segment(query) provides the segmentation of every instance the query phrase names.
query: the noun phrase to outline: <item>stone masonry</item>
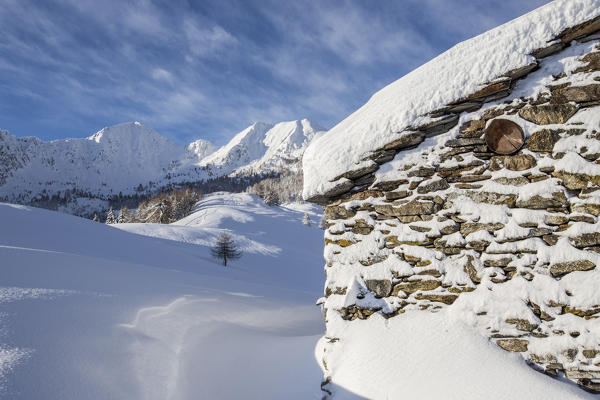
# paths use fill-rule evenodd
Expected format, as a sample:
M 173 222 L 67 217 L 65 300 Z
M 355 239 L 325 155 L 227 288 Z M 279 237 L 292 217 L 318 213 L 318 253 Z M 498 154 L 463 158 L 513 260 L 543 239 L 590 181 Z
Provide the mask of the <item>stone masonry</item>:
M 497 321 L 491 308 L 478 310 L 479 326 L 491 340 L 506 351 L 520 353 L 531 366 L 547 374 L 565 376 L 586 390 L 600 393 L 600 345 L 593 334 L 599 330 L 600 304 L 590 304 L 582 309 L 577 287 L 568 286 L 567 277 L 572 274 L 594 274 L 600 258 L 600 128 L 593 116 L 600 115 L 600 44 L 593 34 L 600 29 L 598 18 L 564 32 L 546 48 L 534 52 L 537 62 L 511 72 L 477 92 L 429 115 L 435 122 L 416 127 L 368 156 L 377 165 L 343 174 L 353 182 L 310 200 L 326 205 L 326 260 L 325 315 L 336 312 L 349 323 L 379 313 L 388 318 L 399 318 L 410 309 L 432 312 L 452 306 L 458 298 L 476 290 L 481 285 L 504 286 L 520 284 L 524 294 L 539 281 L 556 290 L 521 299 L 522 309 Z M 502 156 L 489 151 L 482 136 L 487 123 L 498 118 L 508 118 L 523 127 L 526 133 L 525 145 L 514 155 Z M 585 44 L 591 49 L 579 57 L 576 69 L 553 75 L 545 90 L 530 96 L 517 96 L 513 93 L 535 74 L 540 74 L 544 65 L 558 60 L 565 48 Z M 342 271 L 353 271 L 362 283 L 363 295 L 368 293 L 379 302 L 362 305 L 359 294 L 354 305 L 337 307 L 332 299 L 348 295 L 348 282 L 337 278 Z M 560 348 L 545 345 L 553 338 L 560 338 Z M 445 138 L 431 145 L 422 142 L 433 137 Z M 393 171 L 377 171 L 388 162 Z M 329 346 L 336 346 L 336 338 L 329 338 Z M 326 379 L 323 384 L 324 394 L 328 392 Z

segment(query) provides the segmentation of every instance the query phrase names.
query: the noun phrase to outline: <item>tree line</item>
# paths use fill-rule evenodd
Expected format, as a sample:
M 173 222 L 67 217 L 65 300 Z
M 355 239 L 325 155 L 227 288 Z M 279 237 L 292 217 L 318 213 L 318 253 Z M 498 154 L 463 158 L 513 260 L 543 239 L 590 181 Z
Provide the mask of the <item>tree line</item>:
M 166 224 L 171 223 L 183 218 L 191 213 L 194 206 L 202 197 L 202 192 L 187 188 L 182 190 L 174 189 L 169 193 L 160 193 L 140 202 L 135 212 L 131 212 L 125 205 L 118 211 L 118 215 L 111 206 L 105 218 L 105 224 L 126 223 L 157 223 Z M 100 217 L 95 213 L 93 220 L 100 222 Z

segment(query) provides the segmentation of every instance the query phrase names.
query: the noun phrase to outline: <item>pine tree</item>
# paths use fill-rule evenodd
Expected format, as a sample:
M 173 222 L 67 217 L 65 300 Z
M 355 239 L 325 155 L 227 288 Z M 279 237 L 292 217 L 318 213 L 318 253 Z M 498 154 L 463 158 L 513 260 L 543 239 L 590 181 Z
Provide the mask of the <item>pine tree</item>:
M 172 203 L 167 195 L 157 206 L 158 214 L 158 222 L 162 224 L 167 224 L 172 222 L 172 218 L 173 212 Z
M 326 222 L 325 215 L 322 215 L 320 219 L 318 227 L 319 227 L 319 229 L 325 230 L 326 228 Z
M 100 222 L 99 218 L 97 214 L 98 213 L 94 213 L 93 220 L 95 222 Z
M 311 221 L 308 213 L 304 213 L 303 220 L 303 224 L 307 226 L 311 226 Z
M 210 250 L 213 257 L 221 261 L 225 267 L 227 265 L 227 261 L 240 258 L 242 254 L 233 241 L 232 236 L 226 233 L 221 233 L 217 238 L 215 244 Z
M 116 220 L 117 223 L 126 223 L 130 222 L 131 218 L 131 216 L 127 207 L 125 207 L 125 206 L 121 208 L 118 218 Z
M 106 222 L 104 223 L 109 224 L 115 224 L 116 222 L 116 221 L 113 209 L 111 206 L 107 215 Z

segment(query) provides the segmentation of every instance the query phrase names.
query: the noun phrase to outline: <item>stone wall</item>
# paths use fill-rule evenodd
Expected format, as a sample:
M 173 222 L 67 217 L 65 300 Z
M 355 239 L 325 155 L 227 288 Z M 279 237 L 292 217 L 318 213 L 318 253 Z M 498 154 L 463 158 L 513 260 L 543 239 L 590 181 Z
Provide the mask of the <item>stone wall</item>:
M 586 390 L 600 392 L 600 298 L 595 292 L 600 279 L 600 219 L 600 82 L 600 46 L 590 34 L 598 29 L 596 20 L 563 33 L 563 40 L 537 52 L 537 63 L 515 72 L 437 113 L 435 121 L 374 152 L 370 157 L 379 164 L 375 169 L 348 172 L 345 177 L 353 180 L 353 186 L 314 200 L 327 203 L 325 243 L 326 271 L 325 316 L 335 312 L 350 324 L 379 312 L 387 318 L 402 318 L 403 313 L 413 311 L 433 312 L 452 307 L 474 313 L 477 329 L 506 351 L 520 353 L 533 367 L 552 375 L 563 374 Z M 489 151 L 482 136 L 487 123 L 497 118 L 507 118 L 522 126 L 527 143 L 515 155 L 501 156 Z M 492 300 L 476 307 L 470 299 L 487 295 Z M 337 339 L 329 336 L 325 351 L 334 352 Z M 560 52 L 576 37 L 569 54 Z M 327 365 L 323 390 L 327 393 Z

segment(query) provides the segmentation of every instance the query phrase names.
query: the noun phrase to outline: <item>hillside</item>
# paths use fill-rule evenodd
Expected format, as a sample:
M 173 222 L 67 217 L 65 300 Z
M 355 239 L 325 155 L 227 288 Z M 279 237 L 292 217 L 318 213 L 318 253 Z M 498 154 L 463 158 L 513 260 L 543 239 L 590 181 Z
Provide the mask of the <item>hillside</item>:
M 227 399 L 320 399 L 320 373 L 315 354 L 321 355 L 324 340 L 316 344 L 323 331 L 322 313 L 314 304 L 322 288 L 321 229 L 302 225 L 302 215 L 307 211 L 314 222 L 319 216 L 309 204 L 267 207 L 253 195 L 220 193 L 209 196 L 199 203 L 194 214 L 172 225 L 139 224 L 108 226 L 64 214 L 16 205 L 0 204 L 0 256 L 3 261 L 3 286 L 0 290 L 0 398 L 33 400 L 53 398 L 120 399 L 210 398 Z M 458 327 L 449 331 L 441 318 L 432 318 L 400 334 L 381 334 L 380 325 L 370 325 L 353 334 L 353 340 L 378 337 L 331 360 L 349 367 L 340 371 L 339 382 L 354 389 L 336 388 L 339 398 L 358 399 L 360 394 L 390 380 L 403 390 L 460 399 L 502 399 L 516 391 L 531 399 L 582 399 L 591 398 L 529 369 L 502 351 L 495 351 L 471 332 Z M 225 269 L 209 257 L 207 245 L 221 230 L 231 231 L 244 250 L 244 256 Z M 379 350 L 398 341 L 415 344 L 406 357 L 420 356 L 422 363 L 398 363 L 397 354 Z M 448 391 L 434 392 L 430 379 L 442 380 L 459 397 L 448 397 Z M 382 362 L 387 366 L 377 379 L 361 379 Z M 452 374 L 431 375 L 435 365 L 442 371 L 454 370 Z M 414 379 L 416 371 L 428 377 L 428 382 Z M 464 381 L 477 383 L 465 391 Z M 509 387 L 505 381 L 516 378 Z
M 0 398 L 33 400 L 55 398 L 118 399 L 251 398 L 274 399 L 288 398 L 297 399 L 318 398 L 320 373 L 314 358 L 314 346 L 323 329 L 320 312 L 313 302 L 320 294 L 322 276 L 320 248 L 322 230 L 301 224 L 304 211 L 315 212 L 309 205 L 298 206 L 303 210 L 264 206 L 256 196 L 222 193 L 207 197 L 190 217 L 173 225 L 119 225 L 120 229 L 67 215 L 23 206 L 0 204 L 0 258 L 2 262 L 2 286 L 0 295 Z M 244 256 L 225 269 L 211 258 L 207 247 L 218 232 L 231 229 L 243 248 Z

